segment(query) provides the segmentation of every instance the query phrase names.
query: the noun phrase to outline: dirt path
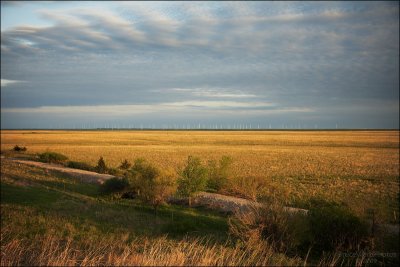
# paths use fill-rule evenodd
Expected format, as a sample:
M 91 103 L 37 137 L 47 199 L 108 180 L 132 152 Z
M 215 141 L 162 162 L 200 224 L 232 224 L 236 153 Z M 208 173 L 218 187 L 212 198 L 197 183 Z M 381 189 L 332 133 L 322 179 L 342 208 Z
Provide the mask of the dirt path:
M 65 167 L 60 165 L 45 163 L 33 161 L 13 158 L 9 158 L 1 157 L 1 160 L 8 160 L 13 162 L 41 168 L 49 170 L 53 170 L 58 171 L 79 179 L 84 182 L 102 184 L 106 180 L 115 177 L 115 176 L 107 174 L 101 174 L 94 172 L 77 169 Z
M 214 209 L 220 210 L 224 212 L 234 212 L 238 211 L 245 212 L 250 210 L 254 207 L 261 207 L 262 205 L 261 203 L 241 198 L 212 193 L 204 192 L 199 192 L 193 200 L 193 205 L 205 206 Z M 284 207 L 284 211 L 291 213 L 296 213 L 307 214 L 308 210 L 298 208 L 288 207 Z

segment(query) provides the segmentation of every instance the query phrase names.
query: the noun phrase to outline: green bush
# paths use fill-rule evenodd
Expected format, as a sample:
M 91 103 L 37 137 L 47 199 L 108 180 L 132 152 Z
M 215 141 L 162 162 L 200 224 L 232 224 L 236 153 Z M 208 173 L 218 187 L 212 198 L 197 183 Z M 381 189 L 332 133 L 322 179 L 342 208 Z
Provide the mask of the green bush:
M 67 160 L 69 158 L 62 154 L 54 152 L 45 152 L 40 154 L 39 155 L 39 160 L 46 163 L 61 163 Z
M 358 245 L 368 237 L 368 233 L 366 225 L 348 209 L 344 206 L 340 205 L 336 203 L 318 199 L 312 199 L 310 202 L 309 212 L 310 228 L 311 230 L 312 242 L 317 250 L 324 251 L 330 251 L 335 249 L 354 250 L 358 248 Z
M 82 162 L 72 161 L 68 161 L 66 165 L 66 167 L 78 169 L 90 171 L 94 171 L 95 169 L 94 167 L 86 163 Z
M 176 191 L 176 179 L 176 175 L 174 171 L 170 169 L 164 170 L 159 169 L 142 159 L 135 160 L 135 162 L 129 173 L 128 178 L 131 190 L 135 190 L 137 198 L 141 199 L 144 202 L 152 205 L 155 211 L 157 211 L 158 206 L 163 203 L 164 203 L 166 199 Z
M 95 170 L 99 173 L 107 173 L 108 169 L 104 160 L 102 156 L 101 156 L 98 161 L 98 163 L 96 167 L 95 166 Z
M 220 160 L 218 166 L 214 160 L 208 162 L 208 175 L 207 188 L 212 191 L 217 192 L 226 187 L 230 173 L 230 167 L 233 159 L 227 156 L 223 156 Z
M 182 196 L 189 198 L 189 207 L 191 204 L 191 198 L 196 192 L 201 191 L 205 189 L 207 184 L 207 172 L 208 174 L 207 168 L 202 165 L 199 158 L 190 156 L 188 158 L 186 167 L 180 172 L 180 176 L 178 180 L 178 193 Z
M 125 178 L 120 178 L 114 177 L 116 178 L 111 178 L 106 180 L 100 187 L 100 192 L 107 194 L 116 193 L 125 191 L 129 187 L 129 183 L 127 179 Z
M 13 150 L 18 152 L 25 151 L 28 149 L 25 147 L 21 147 L 17 145 L 15 145 L 13 149 Z

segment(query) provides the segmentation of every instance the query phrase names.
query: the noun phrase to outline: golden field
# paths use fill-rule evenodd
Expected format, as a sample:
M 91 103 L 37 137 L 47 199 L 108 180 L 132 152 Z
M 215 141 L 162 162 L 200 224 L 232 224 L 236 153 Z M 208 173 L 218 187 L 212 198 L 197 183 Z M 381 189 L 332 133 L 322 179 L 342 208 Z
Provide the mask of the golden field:
M 29 154 L 50 151 L 58 152 L 68 156 L 70 160 L 86 162 L 95 165 L 101 155 L 110 167 L 118 167 L 122 160 L 127 159 L 131 162 L 140 157 L 144 158 L 160 167 L 172 167 L 177 170 L 183 167 L 188 155 L 200 156 L 204 163 L 211 159 L 219 160 L 224 154 L 233 157 L 232 180 L 241 180 L 243 185 L 248 187 L 243 194 L 251 196 L 251 190 L 256 190 L 257 199 L 274 195 L 289 204 L 300 203 L 314 196 L 319 196 L 329 200 L 334 200 L 346 203 L 359 215 L 365 214 L 365 210 L 371 208 L 376 210 L 382 221 L 398 222 L 399 172 L 399 131 L 127 131 L 81 131 L 3 130 L 1 134 L 1 151 L 11 150 L 15 145 L 26 146 Z

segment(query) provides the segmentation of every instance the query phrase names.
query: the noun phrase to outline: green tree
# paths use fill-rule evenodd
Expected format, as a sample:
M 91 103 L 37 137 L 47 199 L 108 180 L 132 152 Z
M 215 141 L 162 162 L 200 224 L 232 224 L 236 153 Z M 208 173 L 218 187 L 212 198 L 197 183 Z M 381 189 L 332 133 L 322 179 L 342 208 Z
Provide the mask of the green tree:
M 183 196 L 188 197 L 189 201 L 189 206 L 191 206 L 191 199 L 194 194 L 199 191 L 204 190 L 207 184 L 207 168 L 202 165 L 199 158 L 190 156 L 188 158 L 186 167 L 180 172 L 180 176 L 178 180 L 178 190 L 179 194 Z
M 98 161 L 98 163 L 96 167 L 96 171 L 99 173 L 107 173 L 108 168 L 107 167 L 105 162 L 102 156 L 101 156 Z
M 173 170 L 169 169 L 161 171 L 161 170 L 142 159 L 137 159 L 134 164 L 130 171 L 129 181 L 132 189 L 136 190 L 138 198 L 144 202 L 149 204 L 153 206 L 155 212 L 157 212 L 157 208 L 171 195 L 176 191 L 176 176 Z

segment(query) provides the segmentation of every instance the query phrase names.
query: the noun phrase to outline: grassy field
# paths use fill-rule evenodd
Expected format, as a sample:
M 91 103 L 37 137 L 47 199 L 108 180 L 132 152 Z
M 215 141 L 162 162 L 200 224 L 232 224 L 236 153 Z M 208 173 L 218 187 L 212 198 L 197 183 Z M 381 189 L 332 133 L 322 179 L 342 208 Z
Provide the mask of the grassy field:
M 64 154 L 74 161 L 80 161 L 95 165 L 101 155 L 110 167 L 117 167 L 125 158 L 132 162 L 141 156 L 161 168 L 167 167 L 182 168 L 188 155 L 200 156 L 204 163 L 212 159 L 217 160 L 224 155 L 233 157 L 232 175 L 231 179 L 237 181 L 233 185 L 241 184 L 227 193 L 261 199 L 273 196 L 289 205 L 304 206 L 310 198 L 317 197 L 346 203 L 360 216 L 364 216 L 367 209 L 375 209 L 380 221 L 387 222 L 399 222 L 398 208 L 399 186 L 399 131 L 10 131 L 1 131 L 1 151 L 8 151 L 18 144 L 27 147 L 29 153 L 37 153 L 47 151 L 54 151 Z
M 1 166 L 1 266 L 18 265 L 48 265 L 52 266 L 65 265 L 147 265 L 151 266 L 158 265 L 227 265 L 296 265 L 301 262 L 299 258 L 290 258 L 282 254 L 274 253 L 269 247 L 240 247 L 229 241 L 227 217 L 215 212 L 171 205 L 161 207 L 155 216 L 152 208 L 133 200 L 114 199 L 100 196 L 97 185 L 82 183 L 75 179 L 55 171 L 46 172 L 45 170 L 16 163 L 4 161 Z
M 253 242 L 251 238 L 243 242 L 232 236 L 229 216 L 208 210 L 171 205 L 161 206 L 156 215 L 151 207 L 137 200 L 117 199 L 99 194 L 98 185 L 83 183 L 65 174 L 24 165 L 2 159 L 1 170 L 1 265 L 208 265 L 292 265 L 315 264 L 328 265 L 347 264 L 341 260 L 354 260 L 351 265 L 377 264 L 384 262 L 391 264 L 398 261 L 398 236 L 384 235 L 376 238 L 373 252 L 388 253 L 394 258 L 376 260 L 376 256 L 347 257 L 340 254 L 327 255 L 311 254 L 309 258 L 306 250 L 280 251 L 258 238 Z M 262 200 L 272 198 L 286 205 L 306 207 L 312 199 L 333 200 L 347 206 L 360 218 L 366 218 L 367 209 L 374 209 L 378 223 L 398 223 L 399 173 L 399 131 L 393 131 L 238 131 L 1 131 L 1 149 L 3 155 L 23 157 L 47 151 L 54 151 L 67 155 L 70 160 L 85 162 L 95 166 L 99 157 L 103 156 L 109 166 L 117 167 L 125 158 L 131 162 L 141 157 L 160 167 L 182 168 L 188 155 L 199 156 L 205 164 L 210 159 L 218 160 L 224 155 L 231 156 L 233 160 L 230 182 L 224 193 Z M 15 145 L 27 147 L 27 151 L 16 153 L 11 151 Z M 300 233 L 306 233 L 309 226 L 299 223 Z

